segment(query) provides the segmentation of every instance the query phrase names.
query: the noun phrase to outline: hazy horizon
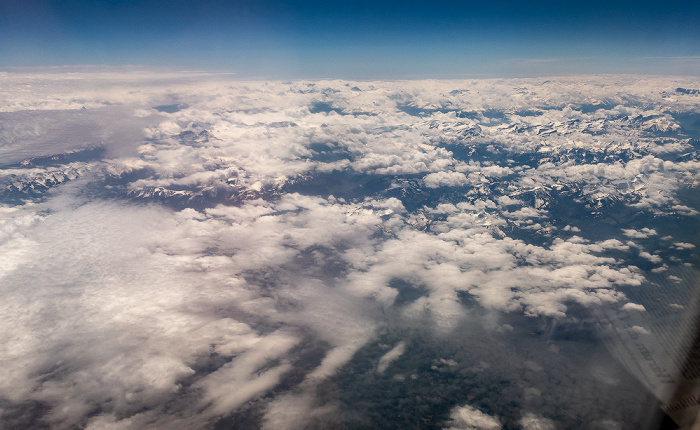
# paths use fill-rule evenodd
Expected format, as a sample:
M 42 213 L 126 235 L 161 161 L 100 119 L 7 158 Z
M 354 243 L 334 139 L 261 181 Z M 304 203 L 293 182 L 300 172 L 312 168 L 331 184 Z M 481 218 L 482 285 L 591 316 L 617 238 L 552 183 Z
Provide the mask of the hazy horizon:
M 311 1 L 230 2 L 211 0 L 200 2 L 127 1 L 123 2 L 74 0 L 66 2 L 38 0 L 19 3 L 0 1 L 0 68 L 89 64 L 189 68 L 230 72 L 249 78 L 274 79 L 313 79 L 322 78 L 361 79 L 530 77 L 558 75 L 614 73 L 700 75 L 700 41 L 699 6 L 685 2 L 599 2 L 583 4 L 534 3 L 410 2 L 358 2 L 337 4 Z

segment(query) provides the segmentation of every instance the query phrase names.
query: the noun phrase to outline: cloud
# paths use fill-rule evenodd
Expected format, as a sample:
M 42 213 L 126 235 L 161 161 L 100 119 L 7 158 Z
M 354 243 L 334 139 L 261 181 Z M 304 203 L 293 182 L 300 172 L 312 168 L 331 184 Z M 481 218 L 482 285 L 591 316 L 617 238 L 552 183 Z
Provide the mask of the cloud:
M 178 391 L 177 381 L 195 375 L 191 362 L 214 344 L 218 354 L 237 354 L 235 359 L 207 376 L 201 376 L 193 387 L 202 389 L 208 412 L 201 419 L 231 412 L 248 400 L 272 390 L 293 367 L 285 358 L 300 339 L 294 332 L 259 335 L 244 322 L 228 318 L 210 319 L 207 309 L 231 302 L 239 312 L 262 315 L 267 319 L 310 328 L 332 345 L 319 366 L 307 374 L 302 392 L 336 373 L 372 335 L 372 322 L 366 320 L 362 297 L 369 296 L 391 303 L 396 291 L 385 285 L 393 276 L 421 277 L 430 288 L 430 295 L 405 309 L 408 315 L 422 303 L 441 327 L 450 327 L 463 315 L 456 293 L 471 284 L 482 285 L 479 297 L 488 305 L 506 278 L 525 279 L 538 273 L 528 288 L 541 282 L 543 272 L 508 267 L 514 259 L 524 258 L 541 263 L 552 257 L 557 261 L 597 261 L 598 257 L 586 257 L 590 244 L 559 242 L 552 251 L 489 236 L 479 222 L 436 237 L 401 226 L 397 231 L 399 240 L 385 242 L 373 261 L 349 251 L 377 245 L 371 238 L 388 206 L 402 211 L 394 201 L 353 204 L 332 203 L 318 198 L 289 195 L 275 204 L 255 200 L 240 207 L 216 207 L 201 213 L 190 209 L 171 214 L 161 209 L 120 208 L 111 204 L 87 204 L 75 210 L 66 208 L 39 222 L 47 225 L 31 237 L 42 238 L 43 247 L 34 251 L 50 253 L 66 245 L 64 235 L 71 238 L 68 244 L 103 238 L 82 251 L 94 257 L 79 257 L 71 264 L 55 261 L 64 268 L 37 284 L 49 289 L 61 272 L 70 279 L 74 264 L 83 278 L 93 273 L 100 276 L 76 287 L 95 292 L 99 306 L 87 302 L 94 316 L 82 323 L 72 319 L 68 331 L 88 329 L 95 334 L 84 337 L 95 344 L 97 335 L 113 328 L 104 321 L 115 321 L 135 332 L 153 333 L 130 349 L 126 357 L 118 352 L 130 339 L 108 340 L 116 357 L 105 362 L 111 368 L 120 369 L 110 383 L 115 392 L 137 390 L 140 394 L 104 410 L 127 415 L 131 403 L 153 405 Z M 258 294 L 263 278 L 240 278 L 245 272 L 294 264 L 297 252 L 320 244 L 345 248 L 341 255 L 353 266 L 370 268 L 369 272 L 351 272 L 338 290 L 328 289 L 324 282 L 304 281 L 286 285 L 278 282 L 274 302 Z M 535 312 L 548 314 L 547 306 L 562 311 L 560 302 L 576 296 L 571 289 L 559 294 L 532 291 L 522 300 Z M 77 402 L 71 414 L 52 417 L 53 422 L 76 422 L 84 409 L 108 400 L 83 386 L 84 394 L 70 398 Z M 84 365 L 93 376 L 106 372 L 99 356 Z M 49 392 L 47 383 L 35 397 L 51 403 L 63 402 Z M 571 280 L 554 272 L 544 284 L 560 279 L 567 285 L 579 276 L 576 271 Z M 160 314 L 170 322 L 156 331 L 152 315 Z M 209 335 L 182 332 L 190 323 L 201 327 Z M 460 236 L 471 237 L 471 244 L 462 250 L 456 246 Z M 362 279 L 369 280 L 383 272 L 382 278 L 358 291 Z M 158 351 L 171 343 L 180 345 L 163 357 Z M 404 345 L 399 344 L 391 357 L 379 361 L 383 369 Z M 510 272 L 486 274 L 478 272 L 499 267 Z M 125 279 L 119 273 L 128 274 L 138 260 L 140 269 Z M 182 336 L 192 336 L 189 349 L 178 340 Z M 216 292 L 216 284 L 227 283 L 227 293 Z M 470 274 L 464 274 L 457 266 L 473 267 Z M 230 394 L 225 387 L 233 384 L 241 388 Z M 192 316 L 180 313 L 180 308 L 198 312 Z M 124 225 L 132 226 L 126 238 L 121 231 Z M 274 303 L 290 303 L 281 308 L 274 311 Z M 132 248 L 143 249 L 136 255 L 128 255 Z M 217 248 L 220 258 L 206 254 Z M 261 371 L 259 366 L 282 360 Z M 447 218 L 446 225 L 455 224 L 456 218 Z M 153 279 L 146 290 L 138 286 Z M 110 259 L 99 264 L 98 255 Z M 422 270 L 416 268 L 436 258 Z M 142 368 L 144 373 L 133 373 L 134 368 Z M 213 281 L 213 288 L 201 288 Z M 72 352 L 65 359 L 76 360 Z M 35 269 L 37 276 L 48 273 Z M 236 331 L 223 329 L 232 324 Z M 88 382 L 78 379 L 78 387 Z M 47 260 L 37 256 L 32 261 Z
M 337 405 L 333 404 L 318 405 L 318 400 L 314 394 L 308 393 L 298 394 L 294 393 L 279 396 L 268 405 L 263 421 L 262 429 L 275 430 L 292 430 L 306 427 L 309 422 L 315 420 L 322 420 L 336 412 Z
M 554 430 L 556 427 L 553 421 L 549 419 L 541 417 L 529 412 L 524 414 L 520 421 L 520 426 L 525 430 Z
M 120 416 L 128 416 L 139 407 L 154 407 L 182 391 L 178 381 L 194 376 L 197 381 L 192 387 L 201 390 L 204 413 L 187 410 L 191 424 L 229 413 L 245 402 L 270 391 L 292 368 L 286 357 L 302 338 L 293 331 L 263 334 L 229 315 L 264 314 L 271 324 L 281 320 L 290 327 L 307 326 L 336 346 L 307 377 L 310 386 L 334 374 L 338 368 L 347 363 L 372 333 L 372 321 L 363 322 L 361 303 L 317 282 L 301 286 L 279 287 L 277 302 L 298 302 L 302 309 L 274 312 L 274 306 L 256 291 L 258 281 L 236 277 L 240 272 L 292 261 L 282 243 L 303 248 L 317 244 L 349 243 L 357 242 L 358 228 L 369 213 L 357 212 L 349 218 L 345 212 L 326 211 L 319 200 L 292 197 L 281 202 L 277 210 L 301 209 L 309 214 L 307 227 L 327 222 L 336 214 L 335 227 L 326 231 L 308 228 L 291 212 L 271 216 L 268 205 L 256 201 L 243 208 L 222 208 L 210 210 L 212 217 L 189 209 L 176 214 L 157 208 L 143 208 L 97 203 L 59 210 L 43 219 L 20 210 L 11 212 L 27 246 L 28 257 L 17 261 L 5 276 L 5 312 L 13 317 L 11 333 L 28 333 L 25 337 L 4 339 L 16 351 L 35 350 L 31 359 L 4 355 L 5 387 L 13 386 L 12 399 L 31 398 L 57 406 L 56 412 L 46 419 L 57 425 L 79 423 L 86 411 L 96 408 Z M 82 363 L 77 370 L 57 368 L 60 379 L 40 384 L 30 374 L 43 374 L 57 358 L 67 363 Z M 207 375 L 198 375 L 195 364 L 213 354 L 236 358 Z M 50 307 L 38 298 L 62 284 L 71 286 L 65 293 L 55 296 Z M 29 270 L 37 280 L 31 289 L 17 288 L 25 279 L 23 270 Z M 31 328 L 34 314 L 45 317 L 50 325 L 39 331 Z M 17 313 L 17 302 L 31 300 L 36 308 L 29 314 Z M 234 252 L 230 257 L 207 256 L 204 251 L 214 245 L 222 252 Z M 298 228 L 288 229 L 287 216 L 296 221 Z M 77 292 L 85 298 L 78 303 L 71 299 Z M 233 306 L 230 311 L 216 311 L 222 306 Z M 82 333 L 80 340 L 71 337 L 74 332 Z M 238 232 L 247 232 L 250 242 Z M 380 219 L 369 216 L 370 224 Z M 92 379 L 109 385 L 93 384 Z
M 436 172 L 425 176 L 423 180 L 426 186 L 430 188 L 437 188 L 445 186 L 452 187 L 463 186 L 469 183 L 466 174 L 459 172 Z
M 630 302 L 623 305 L 621 309 L 629 311 L 629 310 L 638 311 L 646 311 L 646 308 L 642 305 Z
M 624 244 L 620 241 L 616 239 L 609 239 L 599 243 L 600 246 L 605 249 L 611 249 L 625 251 L 630 249 L 630 246 Z
M 653 263 L 661 263 L 664 261 L 663 260 L 660 256 L 651 254 L 645 251 L 640 251 L 639 253 L 640 257 L 644 258 L 648 260 Z
M 622 229 L 625 236 L 638 239 L 643 238 L 647 238 L 655 235 L 658 233 L 654 229 L 644 228 L 642 230 L 626 229 Z
M 405 342 L 399 342 L 397 345 L 381 357 L 377 366 L 377 373 L 383 374 L 389 366 L 401 356 L 405 351 Z
M 521 327 L 536 321 L 565 328 L 579 308 L 645 310 L 643 304 L 629 303 L 622 287 L 645 288 L 644 272 L 630 262 L 637 255 L 659 265 L 663 258 L 617 238 L 608 227 L 591 231 L 591 225 L 621 207 L 638 217 L 695 214 L 675 191 L 700 179 L 700 164 L 683 154 L 693 151 L 671 112 L 695 109 L 693 101 L 671 101 L 657 90 L 671 81 L 653 78 L 601 77 L 563 78 L 555 80 L 365 82 L 358 84 L 341 81 L 291 82 L 194 81 L 178 76 L 111 74 L 3 75 L 0 127 L 2 164 L 0 168 L 0 311 L 5 329 L 0 335 L 0 394 L 4 417 L 23 417 L 33 403 L 41 426 L 98 428 L 204 428 L 250 418 L 251 427 L 296 429 L 351 418 L 363 422 L 342 390 L 347 377 L 373 386 L 397 359 L 417 366 L 413 377 L 391 381 L 406 387 L 424 376 L 418 354 L 429 340 L 410 333 L 419 326 L 436 346 L 435 371 L 470 376 L 467 355 L 453 359 L 442 351 L 466 325 L 508 347 Z M 452 428 L 501 428 L 499 419 L 468 405 L 451 410 Z M 551 428 L 552 421 L 539 415 L 500 410 L 495 402 L 491 412 L 528 428 Z M 532 357 L 502 368 L 548 370 L 545 360 Z M 654 238 L 658 230 L 623 228 L 622 235 L 635 239 Z M 675 241 L 672 250 L 691 250 L 695 244 Z M 387 352 L 376 349 L 379 342 L 395 346 Z M 161 105 L 178 105 L 169 112 L 156 112 Z M 674 266 L 673 259 L 653 272 Z
M 198 387 L 204 390 L 204 394 L 201 400 L 204 404 L 210 404 L 211 411 L 217 415 L 227 414 L 234 410 L 248 400 L 264 394 L 280 382 L 281 377 L 291 369 L 291 365 L 283 360 L 281 364 L 262 370 L 268 362 L 283 357 L 299 340 L 294 336 L 285 335 L 281 333 L 273 333 L 258 341 L 252 350 L 238 356 L 233 360 L 196 383 Z
M 79 423 L 87 412 L 96 408 L 122 415 L 145 405 L 154 406 L 178 390 L 177 381 L 193 373 L 190 360 L 201 351 L 225 341 L 232 341 L 234 335 L 220 332 L 211 319 L 194 317 L 176 310 L 194 292 L 183 284 L 176 268 L 155 256 L 151 258 L 146 250 L 156 237 L 167 237 L 166 231 L 155 227 L 161 225 L 165 212 L 155 208 L 138 208 L 109 204 L 89 204 L 72 211 L 57 211 L 23 234 L 39 246 L 31 247 L 31 258 L 6 275 L 4 286 L 6 297 L 3 313 L 12 316 L 11 332 L 23 336 L 4 339 L 14 350 L 28 352 L 23 358 L 14 354 L 3 355 L 4 369 L 9 372 L 3 379 L 3 393 L 16 401 L 29 398 L 57 406 L 45 419 L 54 425 L 73 425 Z M 18 304 L 30 300 L 29 313 L 19 312 Z M 19 288 L 27 279 L 25 270 L 31 274 L 31 288 Z M 40 298 L 47 294 L 54 295 L 50 304 Z M 191 277 L 192 287 L 203 284 Z M 36 321 L 45 321 L 41 328 L 35 328 Z M 73 300 L 77 293 L 83 300 Z
M 445 427 L 446 430 L 493 430 L 502 428 L 502 426 L 498 419 L 482 412 L 468 405 L 456 407 L 452 410 L 450 416 L 451 420 L 450 427 Z
M 635 333 L 635 334 L 648 335 L 650 334 L 644 327 L 638 326 L 635 325 L 630 328 L 629 331 Z

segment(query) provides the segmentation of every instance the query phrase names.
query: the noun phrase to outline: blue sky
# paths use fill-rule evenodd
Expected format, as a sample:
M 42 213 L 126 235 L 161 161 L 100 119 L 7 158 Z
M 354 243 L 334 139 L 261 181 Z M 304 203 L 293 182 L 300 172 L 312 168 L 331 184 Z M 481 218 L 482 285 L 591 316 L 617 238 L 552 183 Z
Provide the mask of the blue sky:
M 700 5 L 696 2 L 572 2 L 368 1 L 266 1 L 100 0 L 0 0 L 0 67 L 47 66 L 86 64 L 160 66 L 233 72 L 243 77 L 284 78 L 349 78 L 354 79 L 483 76 L 525 76 L 580 73 L 643 73 L 700 74 Z

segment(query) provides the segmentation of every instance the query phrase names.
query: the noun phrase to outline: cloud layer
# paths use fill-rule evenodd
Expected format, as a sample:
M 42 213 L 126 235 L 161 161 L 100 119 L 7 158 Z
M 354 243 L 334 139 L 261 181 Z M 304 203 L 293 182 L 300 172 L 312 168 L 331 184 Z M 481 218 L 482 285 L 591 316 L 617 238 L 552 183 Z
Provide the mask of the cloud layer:
M 477 362 L 458 361 L 424 346 L 437 339 L 449 346 L 466 326 L 472 339 L 494 351 L 511 348 L 527 326 L 535 325 L 553 368 L 579 373 L 570 380 L 593 380 L 617 396 L 621 369 L 603 366 L 589 371 L 570 371 L 556 342 L 588 342 L 586 324 L 601 324 L 607 311 L 641 317 L 679 311 L 698 237 L 685 237 L 679 228 L 695 225 L 698 211 L 686 194 L 700 183 L 700 169 L 695 128 L 697 95 L 673 90 L 700 87 L 696 80 L 621 76 L 515 80 L 375 82 L 238 82 L 173 75 L 108 73 L 25 75 L 4 73 L 0 121 L 0 254 L 1 316 L 5 329 L 0 336 L 0 415 L 11 426 L 69 428 L 211 428 L 215 423 L 275 429 L 366 422 L 357 406 L 365 401 L 343 390 L 351 384 L 412 384 L 444 374 L 493 376 L 511 367 L 535 375 L 545 368 L 527 356 L 540 353 L 523 344 L 515 367 L 505 358 L 494 359 L 493 368 Z M 540 400 L 547 384 L 535 377 L 512 394 L 523 399 L 517 408 L 500 403 L 487 414 L 467 397 L 443 398 L 419 418 L 443 428 L 499 428 L 509 419 L 524 428 L 550 428 L 579 414 L 592 413 L 599 421 L 637 419 L 602 407 L 593 412 L 556 410 Z M 644 294 L 661 281 L 673 286 L 661 304 Z M 631 335 L 659 336 L 643 318 L 626 329 Z M 415 389 L 426 398 L 442 397 Z

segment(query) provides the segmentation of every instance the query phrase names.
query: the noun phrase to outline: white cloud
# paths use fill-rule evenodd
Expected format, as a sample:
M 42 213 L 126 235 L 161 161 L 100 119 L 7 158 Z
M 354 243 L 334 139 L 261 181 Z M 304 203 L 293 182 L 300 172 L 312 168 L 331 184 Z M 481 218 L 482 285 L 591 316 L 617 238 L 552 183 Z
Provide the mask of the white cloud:
M 276 332 L 265 337 L 255 344 L 253 349 L 238 356 L 233 360 L 207 376 L 198 382 L 197 386 L 204 390 L 204 394 L 201 400 L 205 405 L 211 404 L 210 408 L 215 415 L 222 415 L 230 413 L 245 402 L 265 393 L 279 383 L 281 377 L 291 369 L 291 365 L 282 360 L 281 364 L 275 365 L 268 369 L 261 370 L 270 361 L 283 357 L 288 350 L 299 341 L 296 337 Z
M 46 420 L 58 426 L 77 424 L 90 409 L 104 408 L 120 415 L 127 414 L 137 405 L 152 407 L 179 390 L 177 381 L 194 373 L 190 366 L 194 357 L 212 347 L 227 349 L 226 345 L 257 336 L 245 325 L 232 320 L 227 333 L 209 316 L 196 316 L 183 311 L 183 305 L 206 291 L 206 281 L 180 272 L 177 261 L 170 261 L 148 251 L 154 242 L 168 236 L 173 223 L 167 221 L 167 212 L 160 209 L 128 207 L 111 204 L 88 204 L 71 211 L 56 211 L 26 233 L 27 239 L 41 245 L 31 248 L 31 258 L 7 276 L 4 283 L 4 314 L 12 317 L 10 333 L 20 334 L 2 340 L 16 352 L 2 354 L 4 372 L 2 392 L 12 399 L 30 398 L 56 406 Z M 45 366 L 54 367 L 61 377 L 39 383 L 34 374 L 43 375 Z M 24 270 L 33 273 L 30 288 L 17 288 L 27 281 Z M 19 304 L 28 300 L 32 305 L 25 311 L 20 311 Z M 50 304 L 41 298 L 48 295 L 52 296 Z M 46 325 L 35 326 L 42 319 Z
M 492 430 L 501 429 L 502 426 L 498 419 L 492 416 L 486 414 L 468 405 L 455 407 L 451 412 L 450 417 L 452 420 L 449 427 L 445 427 L 446 430 Z
M 680 250 L 693 249 L 696 247 L 694 244 L 685 242 L 674 242 L 674 244 L 673 244 L 675 248 Z
M 507 195 L 501 195 L 503 196 L 499 196 L 497 200 L 499 204 L 503 206 L 514 205 L 521 205 L 521 207 L 524 203 L 520 200 L 518 199 L 514 199 Z
M 523 430 L 554 430 L 556 427 L 553 421 L 549 419 L 527 412 L 529 413 L 524 414 L 519 423 Z
M 660 256 L 648 253 L 649 252 L 644 251 L 640 251 L 639 253 L 640 257 L 644 258 L 648 260 L 653 263 L 657 263 L 658 264 L 663 262 L 663 260 Z
M 607 249 L 624 250 L 629 250 L 630 246 L 622 243 L 622 242 L 616 239 L 609 239 L 599 243 L 599 245 L 603 248 Z
M 635 334 L 648 335 L 650 334 L 644 327 L 638 326 L 635 325 L 630 328 L 629 331 L 635 333 Z
M 642 230 L 628 229 L 622 229 L 624 235 L 628 237 L 638 239 L 643 238 L 647 238 L 655 235 L 658 233 L 654 229 L 644 228 Z
M 622 306 L 621 310 L 625 310 L 627 311 L 631 310 L 636 311 L 646 311 L 646 308 L 642 305 L 634 303 L 629 302 Z
M 402 355 L 405 351 L 405 342 L 401 341 L 396 346 L 386 353 L 381 357 L 377 366 L 377 372 L 381 374 L 385 372 L 388 367 Z
M 98 406 L 121 416 L 128 415 L 135 405 L 154 407 L 179 391 L 178 380 L 195 375 L 192 366 L 198 356 L 216 353 L 237 358 L 196 382 L 207 407 L 200 420 L 229 413 L 245 402 L 270 391 L 291 368 L 285 357 L 301 339 L 292 332 L 263 335 L 226 314 L 215 316 L 221 306 L 233 306 L 232 312 L 256 313 L 291 326 L 308 326 L 336 346 L 307 377 L 309 387 L 336 373 L 371 336 L 373 323 L 362 315 L 367 311 L 358 300 L 317 282 L 279 288 L 279 301 L 294 301 L 303 305 L 288 312 L 274 310 L 274 306 L 256 291 L 256 286 L 235 276 L 243 271 L 291 261 L 282 243 L 303 248 L 317 244 L 362 245 L 361 225 L 368 222 L 365 235 L 371 235 L 380 215 L 356 207 L 325 206 L 323 200 L 291 196 L 279 203 L 276 215 L 266 203 L 254 202 L 241 208 L 215 208 L 204 214 L 189 209 L 176 214 L 157 208 L 124 207 L 113 204 L 87 204 L 75 209 L 67 208 L 56 210 L 36 225 L 36 215 L 13 212 L 29 254 L 6 273 L 4 312 L 13 316 L 10 333 L 28 333 L 24 336 L 4 339 L 16 353 L 1 356 L 6 373 L 2 390 L 16 400 L 29 397 L 57 406 L 50 420 L 57 425 L 77 423 L 87 411 Z M 59 381 L 39 384 L 29 376 L 61 356 L 65 362 L 81 361 L 80 372 L 67 372 Z M 50 307 L 38 299 L 62 284 L 71 285 L 67 292 L 54 297 Z M 23 270 L 29 270 L 39 280 L 29 289 L 16 287 L 25 280 Z M 42 315 L 53 323 L 37 332 L 31 315 Z M 17 304 L 27 299 L 34 303 L 35 311 L 18 314 Z M 232 255 L 215 257 L 204 252 L 212 246 Z M 386 206 L 401 209 L 395 202 L 387 202 Z M 76 331 L 82 333 L 80 340 L 71 338 Z M 84 299 L 78 301 L 71 299 L 76 292 Z M 185 411 L 195 421 L 195 411 Z M 93 380 L 103 381 L 106 386 L 89 382 Z M 121 333 L 106 338 L 104 333 Z M 314 227 L 326 224 L 329 230 Z M 28 351 L 36 351 L 27 360 Z
M 469 307 L 565 319 L 570 301 L 591 307 L 627 302 L 620 286 L 641 286 L 643 273 L 623 259 L 633 242 L 597 236 L 552 217 L 548 205 L 557 192 L 570 193 L 586 212 L 605 213 L 607 203 L 622 204 L 656 215 L 693 216 L 695 210 L 681 203 L 674 190 L 700 180 L 700 163 L 669 161 L 675 154 L 692 149 L 680 138 L 659 139 L 654 133 L 678 129 L 669 111 L 695 108 L 692 102 L 667 100 L 656 90 L 670 81 L 657 78 L 619 78 L 612 87 L 610 77 L 561 78 L 547 86 L 540 80 L 472 81 L 468 95 L 450 92 L 463 81 L 367 82 L 359 93 L 342 81 L 292 82 L 193 81 L 175 76 L 108 74 L 0 74 L 0 136 L 5 144 L 0 153 L 7 164 L 95 145 L 107 147 L 105 158 L 39 166 L 0 167 L 1 186 L 57 183 L 33 203 L 0 207 L 0 311 L 5 329 L 0 335 L 0 394 L 11 403 L 40 402 L 48 411 L 41 419 L 53 427 L 122 428 L 202 428 L 255 403 L 265 428 L 302 428 L 314 420 L 338 413 L 338 403 L 319 397 L 319 387 L 333 384 L 353 358 L 393 324 L 401 328 L 424 322 L 442 340 L 472 316 Z M 287 188 L 316 179 L 319 175 L 354 175 L 348 183 L 328 190 L 338 198 L 289 193 Z M 501 428 L 499 420 L 468 405 L 452 410 L 452 428 Z M 392 196 L 352 194 L 355 178 L 384 180 L 386 175 L 407 175 L 390 179 Z M 465 187 L 463 195 L 429 203 L 419 198 L 441 187 Z M 406 351 L 406 339 L 372 365 L 380 375 Z M 169 210 L 159 206 L 153 195 L 183 197 L 185 210 Z M 519 424 L 525 428 L 552 428 L 549 419 L 526 413 Z M 583 112 L 573 108 L 593 100 L 609 100 L 613 108 Z M 643 239 L 658 235 L 652 228 L 621 230 L 628 238 Z M 343 113 L 310 113 L 309 105 L 322 100 Z M 298 356 L 309 348 L 319 349 L 315 361 L 302 363 Z M 152 106 L 174 104 L 183 108 L 173 113 L 155 113 Z M 214 197 L 199 206 L 187 200 L 193 192 Z M 396 108 L 405 102 L 425 113 L 413 116 Z M 123 204 L 127 192 L 145 202 L 139 205 Z M 640 250 L 638 255 L 656 264 L 662 257 Z M 577 150 L 598 158 L 593 163 L 576 159 Z M 628 161 L 604 159 L 601 154 L 624 154 Z M 675 241 L 674 250 L 693 249 L 693 244 Z M 458 369 L 458 361 L 442 359 L 441 366 Z M 622 310 L 644 310 L 643 305 L 625 303 Z M 505 337 L 513 325 L 494 324 Z M 502 112 L 506 120 L 491 116 L 485 107 Z M 533 162 L 517 165 L 523 155 L 533 156 Z M 632 107 L 620 91 L 637 100 Z
M 445 186 L 451 187 L 455 187 L 467 185 L 469 181 L 464 173 L 458 172 L 437 172 L 435 173 L 430 173 L 423 178 L 425 185 L 430 188 L 437 188 Z

